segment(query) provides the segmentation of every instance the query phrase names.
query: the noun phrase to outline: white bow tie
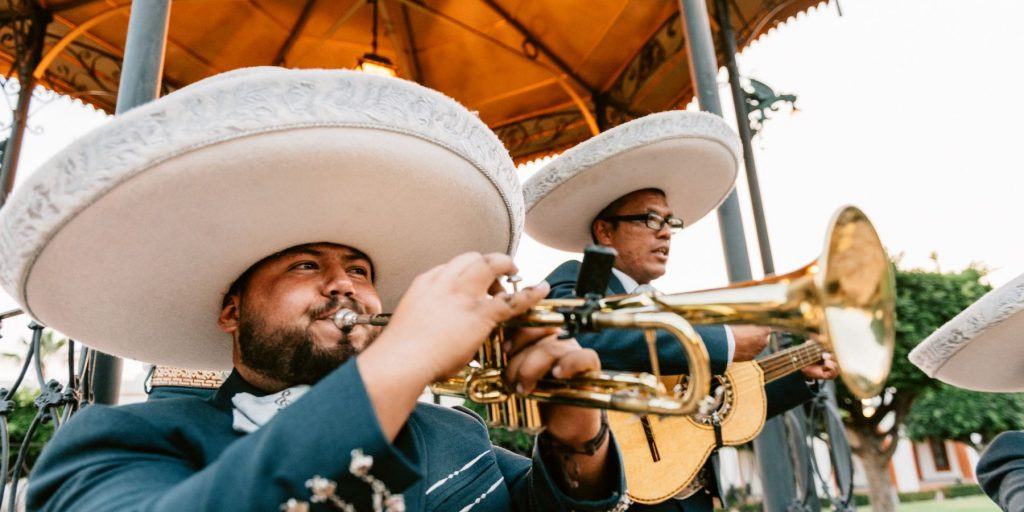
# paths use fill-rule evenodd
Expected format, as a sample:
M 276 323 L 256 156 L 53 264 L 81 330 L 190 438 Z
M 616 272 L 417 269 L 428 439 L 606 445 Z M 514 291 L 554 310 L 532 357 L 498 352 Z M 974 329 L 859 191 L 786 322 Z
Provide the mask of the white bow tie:
M 307 385 L 298 385 L 273 394 L 260 397 L 255 396 L 249 393 L 239 393 L 234 395 L 231 400 L 234 407 L 233 412 L 233 427 L 237 432 L 252 433 L 271 420 L 278 412 L 297 400 L 311 388 Z

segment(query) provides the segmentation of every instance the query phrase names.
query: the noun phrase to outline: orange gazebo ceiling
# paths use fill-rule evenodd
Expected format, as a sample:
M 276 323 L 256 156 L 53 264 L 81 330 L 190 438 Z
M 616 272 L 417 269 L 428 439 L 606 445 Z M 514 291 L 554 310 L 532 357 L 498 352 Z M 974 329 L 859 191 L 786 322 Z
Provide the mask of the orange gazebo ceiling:
M 565 149 L 591 136 L 597 126 L 605 128 L 641 115 L 680 107 L 691 99 L 692 91 L 677 0 L 379 0 L 379 52 L 397 65 L 399 75 L 445 93 L 475 111 L 498 133 L 518 162 Z M 371 46 L 372 5 L 364 0 L 173 0 L 165 64 L 164 90 L 171 90 L 224 71 L 247 66 L 274 65 L 299 68 L 351 68 Z M 41 84 L 113 112 L 130 7 L 126 0 L 49 0 L 40 4 L 53 15 L 44 47 L 45 67 L 36 70 Z M 740 47 L 822 0 L 728 0 Z M 0 16 L 9 19 L 19 16 L 8 1 Z M 0 58 L 13 63 L 13 50 L 0 47 Z M 12 26 L 0 24 L 0 40 Z

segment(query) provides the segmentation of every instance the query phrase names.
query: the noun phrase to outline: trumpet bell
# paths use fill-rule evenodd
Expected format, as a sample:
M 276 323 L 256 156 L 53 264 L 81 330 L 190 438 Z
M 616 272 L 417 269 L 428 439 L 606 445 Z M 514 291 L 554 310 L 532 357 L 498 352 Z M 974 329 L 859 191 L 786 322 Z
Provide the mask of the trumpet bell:
M 793 272 L 716 289 L 649 297 L 654 306 L 675 312 L 693 324 L 744 323 L 770 326 L 793 333 L 815 335 L 836 357 L 843 383 L 857 398 L 869 398 L 877 395 L 883 388 L 890 370 L 895 342 L 895 287 L 894 272 L 875 229 L 864 213 L 855 207 L 846 206 L 832 217 L 823 252 L 817 260 Z M 636 300 L 630 296 L 621 301 Z
M 892 265 L 873 226 L 859 209 L 847 206 L 835 215 L 815 277 L 818 289 L 822 295 L 820 308 L 824 326 L 825 342 L 836 357 L 841 369 L 840 377 L 850 392 L 859 398 L 870 398 L 881 392 L 887 379 L 891 366 L 895 342 L 895 279 Z

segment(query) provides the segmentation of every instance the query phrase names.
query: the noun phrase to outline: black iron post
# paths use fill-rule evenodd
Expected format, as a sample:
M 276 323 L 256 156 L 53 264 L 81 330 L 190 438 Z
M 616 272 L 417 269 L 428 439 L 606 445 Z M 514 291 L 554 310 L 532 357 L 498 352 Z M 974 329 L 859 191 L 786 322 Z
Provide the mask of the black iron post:
M 722 116 L 717 83 L 718 63 L 712 38 L 705 0 L 680 0 L 690 71 L 701 109 Z M 761 433 L 754 443 L 757 456 L 763 489 L 765 510 L 770 512 L 786 510 L 795 495 L 793 472 L 785 449 L 786 443 L 784 426 L 777 417 L 766 423 Z M 725 249 L 726 261 L 731 282 L 750 280 L 752 275 L 745 240 L 737 193 L 733 190 L 718 211 L 720 229 Z
M 728 3 L 724 0 L 716 0 L 716 12 L 720 29 L 719 34 L 729 76 L 729 81 L 736 113 L 737 125 L 743 149 L 746 174 L 758 240 L 761 260 L 765 275 L 771 275 L 775 273 L 773 260 L 764 213 L 760 189 L 751 141 L 752 136 L 744 98 L 744 92 L 740 83 L 741 78 L 736 60 L 736 56 L 738 52 L 734 32 L 729 14 Z
M 762 264 L 765 275 L 773 275 L 775 270 L 752 145 L 752 133 L 745 100 L 745 95 L 740 82 L 741 78 L 736 59 L 738 52 L 727 0 L 715 0 L 717 18 L 720 29 L 720 40 L 726 59 L 729 81 L 736 113 L 737 123 L 744 153 L 745 168 Z M 804 496 L 795 496 L 801 491 L 794 485 L 784 493 L 816 511 L 820 506 L 815 485 L 813 463 L 808 459 L 814 455 L 805 450 L 800 452 L 794 452 L 789 460 L 796 462 L 796 467 L 786 468 L 794 472 L 794 476 L 800 476 L 806 487 L 803 491 Z M 807 415 L 802 408 L 796 408 L 786 413 L 794 419 L 788 425 L 780 418 L 778 422 L 780 429 L 798 442 L 802 442 L 808 434 L 803 426 L 808 424 Z M 765 474 L 768 469 L 764 464 L 772 462 L 761 462 L 761 474 Z M 834 395 L 826 395 L 833 405 L 836 406 Z M 833 452 L 841 447 L 831 446 Z M 777 466 L 772 465 L 772 470 L 777 470 Z
M 165 52 L 171 0 L 133 0 L 129 22 L 117 98 L 116 113 L 121 114 L 137 106 L 156 99 L 159 95 Z M 93 392 L 96 403 L 116 404 L 119 395 L 122 361 L 116 357 L 98 351 L 95 355 L 95 371 L 93 379 Z
M 41 58 L 47 27 L 51 18 L 49 13 L 37 7 L 34 7 L 25 47 L 16 44 L 16 49 L 25 53 L 18 56 L 17 74 L 19 85 L 19 90 L 17 106 L 12 113 L 12 127 L 3 152 L 2 164 L 0 164 L 0 207 L 4 204 L 13 187 L 33 93 L 35 82 L 33 73 Z

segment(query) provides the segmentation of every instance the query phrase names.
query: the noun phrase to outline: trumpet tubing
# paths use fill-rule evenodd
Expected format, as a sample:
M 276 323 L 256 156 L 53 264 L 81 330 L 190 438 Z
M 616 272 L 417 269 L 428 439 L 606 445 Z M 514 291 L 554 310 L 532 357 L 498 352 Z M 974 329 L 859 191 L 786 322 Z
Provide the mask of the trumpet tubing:
M 711 378 L 708 354 L 700 337 L 686 321 L 674 313 L 663 311 L 615 310 L 609 305 L 598 311 L 587 313 L 586 323 L 593 329 L 617 328 L 622 329 L 666 330 L 677 339 L 690 361 L 691 372 L 687 385 L 678 392 L 663 387 L 658 374 L 602 371 L 591 372 L 565 379 L 542 378 L 533 391 L 525 395 L 517 394 L 508 388 L 503 375 L 508 362 L 507 355 L 502 349 L 506 328 L 527 327 L 556 327 L 565 325 L 566 317 L 563 309 L 581 306 L 584 301 L 555 299 L 542 301 L 523 314 L 495 330 L 481 345 L 475 362 L 448 379 L 431 384 L 430 388 L 435 394 L 462 397 L 477 403 L 485 404 L 491 425 L 535 432 L 543 427 L 537 403 L 552 403 L 643 414 L 684 415 L 695 411 L 710 389 Z M 387 315 L 358 315 L 346 309 L 335 314 L 334 322 L 344 330 L 360 324 L 387 325 Z M 652 367 L 657 368 L 657 362 L 652 360 Z

